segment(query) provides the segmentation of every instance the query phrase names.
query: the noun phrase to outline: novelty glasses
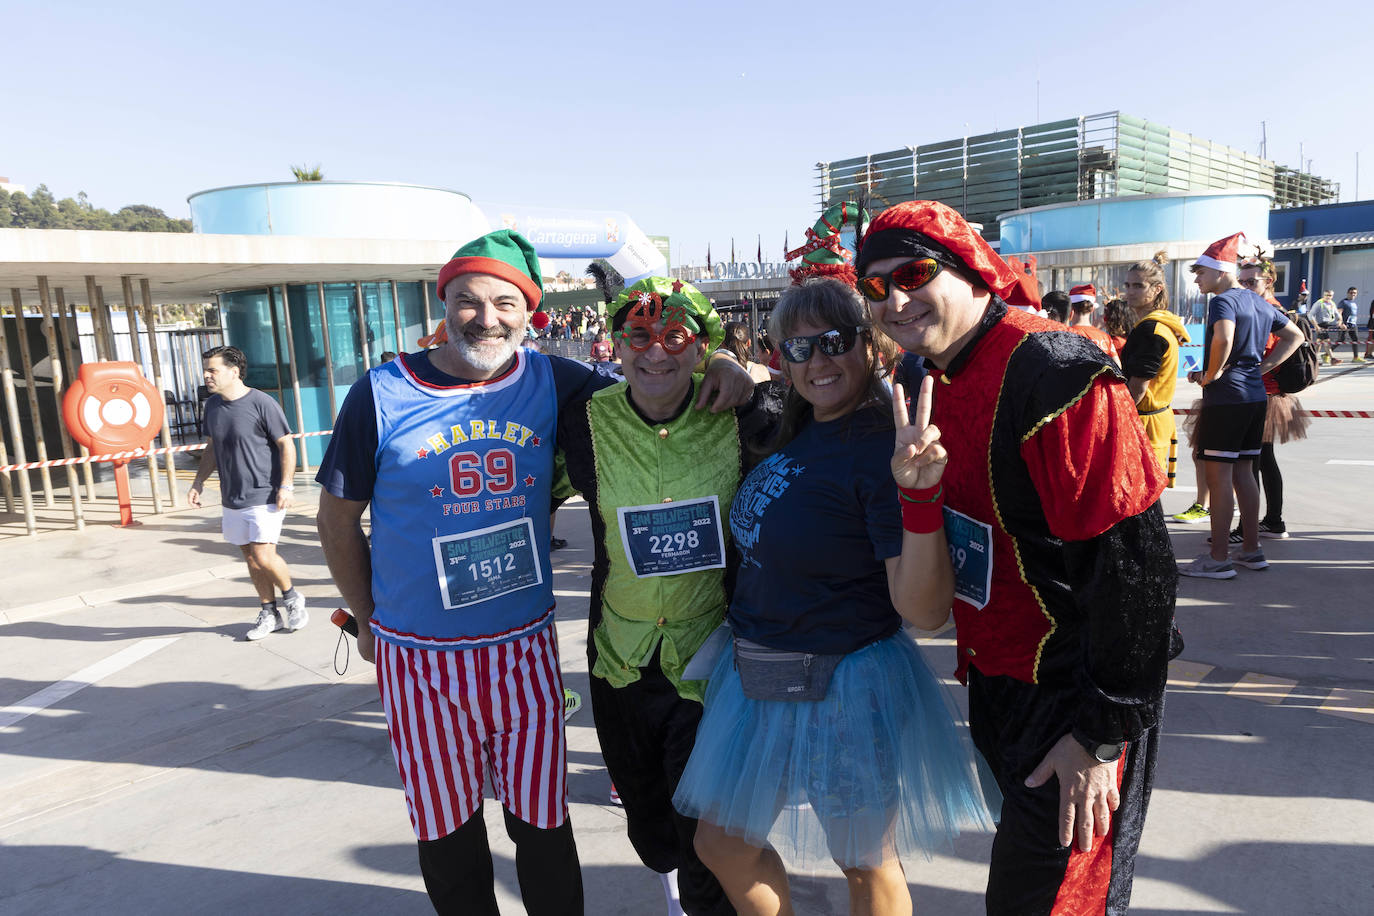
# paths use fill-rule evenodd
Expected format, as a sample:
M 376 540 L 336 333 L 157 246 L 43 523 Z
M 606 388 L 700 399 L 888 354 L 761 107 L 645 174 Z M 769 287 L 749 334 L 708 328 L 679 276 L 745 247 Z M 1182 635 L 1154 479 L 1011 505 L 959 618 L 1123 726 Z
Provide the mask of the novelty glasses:
M 873 302 L 884 302 L 890 295 L 892 286 L 906 292 L 915 291 L 930 282 L 940 272 L 941 264 L 933 258 L 926 257 L 909 261 L 902 264 L 885 274 L 874 274 L 861 277 L 858 282 L 858 288 L 866 299 Z
M 788 337 L 781 342 L 781 353 L 790 362 L 799 364 L 807 362 L 811 357 L 814 349 L 818 349 L 827 356 L 836 357 L 848 352 L 854 346 L 860 327 L 851 326 L 833 329 L 816 335 Z
M 679 354 L 695 341 L 695 335 L 679 325 L 667 327 L 660 333 L 643 324 L 631 324 L 626 326 L 624 338 L 629 347 L 636 352 L 648 351 L 656 341 L 660 344 L 665 352 L 671 355 Z

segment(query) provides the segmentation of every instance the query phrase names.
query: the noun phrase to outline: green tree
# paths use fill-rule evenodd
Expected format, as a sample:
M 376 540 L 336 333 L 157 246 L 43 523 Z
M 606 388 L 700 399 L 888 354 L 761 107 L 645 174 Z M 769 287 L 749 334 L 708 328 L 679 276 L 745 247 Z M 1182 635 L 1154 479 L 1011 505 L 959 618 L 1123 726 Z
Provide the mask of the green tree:
M 307 182 L 322 181 L 324 177 L 320 164 L 317 163 L 314 167 L 309 167 L 302 165 L 298 166 L 294 165 L 290 167 L 295 180 L 299 182 Z
M 21 191 L 16 191 L 10 195 L 11 225 L 17 228 L 37 228 L 38 210 L 28 195 Z
M 21 192 L 8 193 L 0 190 L 0 227 L 56 229 L 76 229 L 175 232 L 191 232 L 190 220 L 169 218 L 162 209 L 140 204 L 130 205 L 113 214 L 91 204 L 85 192 L 78 192 L 77 199 L 67 198 L 57 201 L 46 185 L 40 184 L 31 197 Z
M 36 223 L 32 227 L 46 229 L 59 228 L 59 219 L 56 200 L 45 184 L 38 185 L 30 199 L 35 209 L 36 215 Z

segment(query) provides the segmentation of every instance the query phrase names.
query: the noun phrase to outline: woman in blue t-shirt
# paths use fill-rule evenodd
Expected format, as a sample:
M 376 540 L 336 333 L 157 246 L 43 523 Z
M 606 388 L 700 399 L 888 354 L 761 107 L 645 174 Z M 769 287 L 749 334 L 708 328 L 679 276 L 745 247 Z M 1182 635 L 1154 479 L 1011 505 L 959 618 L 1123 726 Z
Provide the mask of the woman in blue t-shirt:
M 931 381 L 923 383 L 911 424 L 900 385 L 895 400 L 884 391 L 882 366 L 894 365 L 895 345 L 874 330 L 856 290 L 834 279 L 819 279 L 787 290 L 774 311 L 771 325 L 781 350 L 788 394 L 772 453 L 749 474 L 735 496 L 729 519 L 741 560 L 729 615 L 735 640 L 713 669 L 695 747 L 674 799 L 680 812 L 699 819 L 696 847 L 740 913 L 791 912 L 786 873 L 774 846 L 786 847 L 803 862 L 831 857 L 846 873 L 853 909 L 864 913 L 911 912 L 902 859 L 948 841 L 963 825 L 987 821 L 969 747 L 954 724 L 950 701 L 902 627 L 902 618 L 924 629 L 936 629 L 948 619 L 954 584 L 942 524 L 941 478 L 946 457 L 930 419 Z

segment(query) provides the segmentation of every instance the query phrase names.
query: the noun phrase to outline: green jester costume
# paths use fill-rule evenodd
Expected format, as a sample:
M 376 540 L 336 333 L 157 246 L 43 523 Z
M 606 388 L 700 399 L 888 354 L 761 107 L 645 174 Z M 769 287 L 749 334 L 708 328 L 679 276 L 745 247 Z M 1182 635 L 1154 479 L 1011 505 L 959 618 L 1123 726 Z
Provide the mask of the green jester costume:
M 724 893 L 692 849 L 695 822 L 675 812 L 670 801 L 691 751 L 706 681 L 683 680 L 684 667 L 725 617 L 733 574 L 730 558 L 728 510 L 751 455 L 746 443 L 766 433 L 781 406 L 780 392 L 772 385 L 760 386 L 749 406 L 719 413 L 692 409 L 702 377 L 694 374 L 676 414 L 666 419 L 649 419 L 633 401 L 630 384 L 608 387 L 560 417 L 559 439 L 570 483 L 588 502 L 595 544 L 589 616 L 588 654 L 593 712 L 605 762 L 624 805 L 630 840 L 646 866 L 666 876 L 676 870 L 682 905 L 688 914 L 733 913 Z M 629 352 L 632 331 L 673 356 L 701 342 L 711 350 L 724 338 L 721 320 L 709 301 L 690 285 L 653 276 L 629 287 L 614 302 L 613 339 Z

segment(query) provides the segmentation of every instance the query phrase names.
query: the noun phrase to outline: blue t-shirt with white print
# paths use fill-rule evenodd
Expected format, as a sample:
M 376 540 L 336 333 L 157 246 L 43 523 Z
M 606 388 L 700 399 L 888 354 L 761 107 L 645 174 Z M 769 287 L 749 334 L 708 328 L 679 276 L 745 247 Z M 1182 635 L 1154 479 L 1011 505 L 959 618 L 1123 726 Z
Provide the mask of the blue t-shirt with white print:
M 731 531 L 741 560 L 729 617 L 738 635 L 772 648 L 832 654 L 851 652 L 896 632 L 902 624 L 888 592 L 885 560 L 901 553 L 902 531 L 899 498 L 889 465 L 896 436 L 886 407 L 870 406 L 833 421 L 810 421 L 792 441 L 757 465 L 738 489 L 730 514 Z

